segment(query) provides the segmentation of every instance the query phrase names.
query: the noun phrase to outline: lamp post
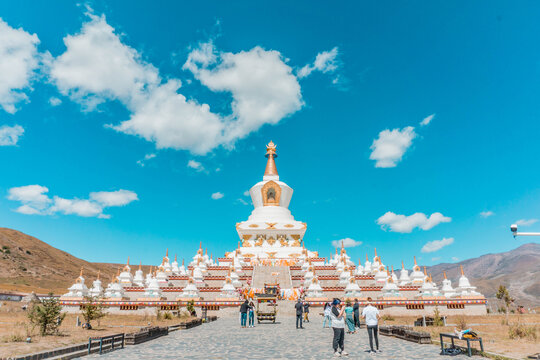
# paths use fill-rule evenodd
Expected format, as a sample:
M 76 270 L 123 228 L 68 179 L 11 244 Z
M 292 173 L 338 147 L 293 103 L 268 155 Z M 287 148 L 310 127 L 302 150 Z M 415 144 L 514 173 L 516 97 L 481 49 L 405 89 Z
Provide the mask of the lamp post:
M 518 236 L 540 236 L 540 232 L 518 232 L 518 228 L 517 224 L 512 224 L 510 228 L 512 233 L 515 239 Z

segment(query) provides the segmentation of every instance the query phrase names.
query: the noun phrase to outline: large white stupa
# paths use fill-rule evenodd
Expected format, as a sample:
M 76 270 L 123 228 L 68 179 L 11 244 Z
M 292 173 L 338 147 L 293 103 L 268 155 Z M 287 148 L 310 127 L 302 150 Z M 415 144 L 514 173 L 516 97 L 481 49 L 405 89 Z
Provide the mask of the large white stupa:
M 301 257 L 303 250 L 302 245 L 303 237 L 307 228 L 306 223 L 295 220 L 288 208 L 293 194 L 293 189 L 284 182 L 280 181 L 275 162 L 276 155 L 276 147 L 272 141 L 266 147 L 267 162 L 263 180 L 255 184 L 249 191 L 254 208 L 248 220 L 236 224 L 236 228 L 241 241 L 241 245 L 238 250 L 227 254 L 228 257 L 237 257 L 256 259 L 293 259 Z M 308 257 L 318 256 L 313 252 L 308 252 Z

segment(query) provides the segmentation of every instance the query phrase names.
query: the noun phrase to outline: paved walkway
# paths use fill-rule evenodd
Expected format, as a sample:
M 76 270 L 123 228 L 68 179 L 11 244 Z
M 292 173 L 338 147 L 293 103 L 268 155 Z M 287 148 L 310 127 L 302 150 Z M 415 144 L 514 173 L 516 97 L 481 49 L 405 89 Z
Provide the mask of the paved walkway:
M 97 355 L 84 358 L 115 359 L 277 359 L 330 359 L 334 353 L 331 349 L 332 329 L 322 329 L 322 317 L 314 315 L 312 323 L 307 323 L 304 330 L 295 330 L 294 318 L 278 318 L 279 324 L 266 323 L 257 325 L 253 328 L 240 329 L 236 318 L 225 318 L 187 330 L 181 330 L 140 345 L 131 346 L 101 356 Z M 446 359 L 439 355 L 440 347 L 433 345 L 421 345 L 391 337 L 380 336 L 380 347 L 383 353 L 368 354 L 369 343 L 366 329 L 361 329 L 355 334 L 345 334 L 345 349 L 351 355 L 343 358 L 356 359 Z M 468 359 L 464 354 L 453 359 Z

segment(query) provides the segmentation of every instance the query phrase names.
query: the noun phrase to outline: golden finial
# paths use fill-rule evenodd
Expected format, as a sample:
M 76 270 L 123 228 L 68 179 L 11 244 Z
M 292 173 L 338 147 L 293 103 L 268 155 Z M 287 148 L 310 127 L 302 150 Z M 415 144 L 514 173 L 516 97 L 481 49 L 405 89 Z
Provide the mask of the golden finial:
M 461 275 L 464 276 L 463 266 L 461 265 L 460 264 Z
M 207 255 L 207 247 L 205 250 L 205 255 Z
M 166 250 L 166 257 L 168 257 L 168 247 Z
M 392 264 L 391 269 L 392 273 L 394 273 L 394 269 Z
M 184 259 L 182 259 L 182 266 L 184 266 Z
M 139 270 L 142 270 L 142 261 L 140 261 L 139 268 Z
M 129 255 L 127 259 L 127 264 L 125 264 L 129 266 L 130 259 Z
M 202 241 L 200 241 L 200 245 L 199 249 L 202 249 Z
M 414 265 L 417 266 L 417 263 L 415 255 L 414 258 Z
M 444 278 L 446 281 L 447 278 L 446 271 L 443 271 Z
M 84 276 L 83 275 L 83 271 L 84 267 L 81 267 L 80 273 L 80 277 Z
M 366 252 L 366 262 L 370 261 L 369 260 L 368 254 Z
M 278 176 L 278 174 L 274 159 L 277 158 L 276 149 L 276 148 L 275 144 L 271 141 L 270 142 L 266 147 L 266 153 L 265 157 L 267 157 L 267 163 L 265 171 L 264 176 Z
M 427 273 L 426 266 L 424 266 L 424 275 L 428 276 L 427 275 Z
M 375 247 L 374 249 L 375 257 L 379 256 L 377 255 L 377 251 Z
M 175 262 L 177 262 L 177 254 L 175 254 Z
M 100 278 L 100 270 L 98 270 L 97 279 L 98 281 Z
M 404 269 L 404 262 L 402 260 L 402 269 Z

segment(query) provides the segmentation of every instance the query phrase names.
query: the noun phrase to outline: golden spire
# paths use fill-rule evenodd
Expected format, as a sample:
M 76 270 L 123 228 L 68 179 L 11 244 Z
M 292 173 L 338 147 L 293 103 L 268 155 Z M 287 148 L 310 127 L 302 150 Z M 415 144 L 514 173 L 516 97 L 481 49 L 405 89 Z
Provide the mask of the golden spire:
M 374 247 L 375 257 L 379 256 L 377 254 L 377 252 L 376 247 L 375 249 Z
M 184 267 L 184 259 L 182 259 L 182 264 Z
M 175 254 L 175 262 L 177 262 L 177 254 Z
M 140 261 L 139 268 L 139 270 L 142 270 L 142 261 Z
M 414 258 L 414 265 L 417 266 L 417 263 L 415 255 Z
M 130 259 L 129 255 L 127 259 L 127 264 L 125 264 L 129 266 Z
M 166 257 L 168 257 L 168 247 L 166 250 Z
M 404 269 L 404 262 L 402 260 L 402 269 Z
M 464 275 L 463 266 L 461 265 L 460 264 L 461 274 L 463 277 Z
M 271 141 L 270 142 L 266 147 L 266 153 L 265 157 L 267 157 L 267 163 L 265 171 L 264 176 L 278 176 L 278 174 L 274 159 L 277 158 L 276 149 L 276 148 L 275 144 Z
M 98 270 L 97 279 L 98 281 L 100 278 L 100 270 Z
M 366 262 L 369 261 L 368 255 L 366 252 Z
M 394 269 L 392 264 L 391 268 L 392 274 L 394 273 Z
M 446 281 L 447 278 L 446 271 L 443 271 L 444 278 Z
M 201 251 L 202 247 L 202 241 L 200 241 L 200 246 L 199 248 Z
M 207 255 L 207 247 L 205 250 L 205 255 Z
M 81 267 L 80 273 L 80 277 L 84 276 L 83 275 L 83 267 Z
M 424 275 L 428 276 L 427 275 L 427 273 L 426 266 L 424 266 Z

